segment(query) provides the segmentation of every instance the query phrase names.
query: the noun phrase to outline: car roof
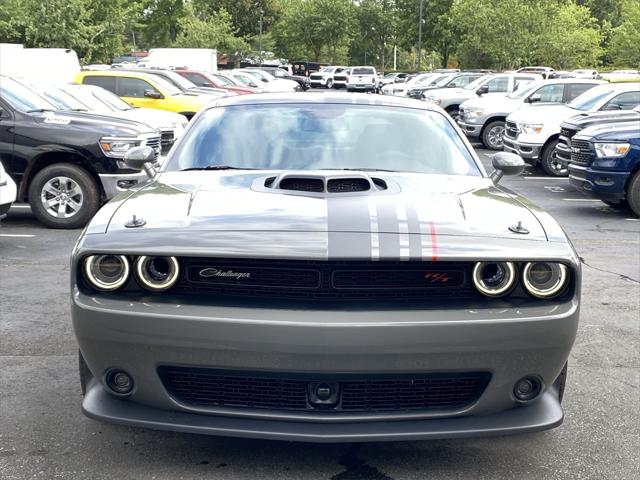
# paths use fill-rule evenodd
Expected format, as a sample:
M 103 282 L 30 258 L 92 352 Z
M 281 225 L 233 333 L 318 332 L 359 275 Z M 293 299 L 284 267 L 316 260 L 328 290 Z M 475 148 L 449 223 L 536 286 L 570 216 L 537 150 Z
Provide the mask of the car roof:
M 79 75 L 86 76 L 97 76 L 130 77 L 134 77 L 138 76 L 141 78 L 153 80 L 153 75 L 157 75 L 157 73 L 153 71 L 143 70 L 142 71 L 123 69 L 112 69 L 114 70 L 94 71 L 89 71 L 85 70 L 78 72 Z
M 401 107 L 430 111 L 440 111 L 440 108 L 430 103 L 403 97 L 362 94 L 357 93 L 348 95 L 331 92 L 293 92 L 291 93 L 265 93 L 249 95 L 241 95 L 219 99 L 208 107 L 225 106 L 278 104 L 304 104 L 308 105 L 329 104 L 354 105 L 367 105 Z

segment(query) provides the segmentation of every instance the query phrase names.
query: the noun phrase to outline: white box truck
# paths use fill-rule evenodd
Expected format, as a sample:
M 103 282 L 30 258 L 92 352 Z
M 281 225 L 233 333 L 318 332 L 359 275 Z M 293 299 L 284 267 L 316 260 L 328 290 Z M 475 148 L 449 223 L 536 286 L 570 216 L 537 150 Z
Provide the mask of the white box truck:
M 137 65 L 152 68 L 185 68 L 202 71 L 211 72 L 217 72 L 217 51 L 213 49 L 185 48 L 155 48 L 149 50 L 148 56 L 141 60 Z

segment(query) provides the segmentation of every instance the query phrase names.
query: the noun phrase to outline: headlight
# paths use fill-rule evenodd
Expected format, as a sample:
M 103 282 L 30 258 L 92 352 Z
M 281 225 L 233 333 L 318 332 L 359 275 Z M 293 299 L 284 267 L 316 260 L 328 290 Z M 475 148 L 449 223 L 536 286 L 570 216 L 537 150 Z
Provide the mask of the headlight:
M 562 291 L 566 284 L 568 279 L 568 271 L 566 266 L 558 263 L 544 262 L 530 262 L 525 265 L 523 272 L 523 283 L 527 291 L 532 295 L 538 298 L 550 298 Z
M 442 102 L 440 98 L 435 97 L 431 96 L 426 96 L 425 99 L 428 103 L 429 102 L 433 103 L 437 105 L 441 105 Z
M 521 132 L 527 134 L 538 134 L 542 132 L 543 128 L 543 124 L 538 124 L 520 123 L 519 126 Z
M 104 254 L 102 255 L 94 255 L 87 257 L 84 261 L 84 271 L 85 277 L 90 284 L 97 289 L 103 291 L 113 291 L 119 288 L 125 284 L 129 276 L 129 263 L 126 257 L 121 255 L 116 255 Z
M 122 158 L 124 157 L 124 155 L 129 149 L 139 145 L 139 139 L 130 139 L 108 138 L 102 138 L 99 143 L 102 150 L 105 155 L 109 157 Z
M 484 108 L 465 108 L 464 110 L 466 119 L 467 118 L 477 118 L 481 116 L 484 112 Z
M 486 296 L 493 297 L 499 297 L 507 294 L 511 289 L 515 283 L 516 279 L 516 268 L 512 262 L 477 262 L 473 270 L 473 281 L 476 289 Z
M 136 278 L 141 285 L 145 288 L 152 291 L 163 291 L 168 289 L 176 283 L 179 273 L 179 263 L 175 257 L 147 256 L 140 256 L 136 262 Z
M 598 158 L 607 157 L 622 157 L 626 155 L 630 148 L 630 143 L 595 143 L 596 154 Z

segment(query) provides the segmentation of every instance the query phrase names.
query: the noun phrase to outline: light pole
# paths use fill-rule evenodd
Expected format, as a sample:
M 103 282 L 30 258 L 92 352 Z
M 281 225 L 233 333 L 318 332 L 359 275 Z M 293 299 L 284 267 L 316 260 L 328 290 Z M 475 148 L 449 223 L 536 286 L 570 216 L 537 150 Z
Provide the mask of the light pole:
M 423 8 L 424 0 L 420 0 L 419 13 L 419 19 L 418 42 L 417 54 L 416 65 L 416 72 L 419 72 L 420 68 L 420 64 L 422 45 L 422 37 L 423 15 Z
M 260 10 L 259 25 L 259 57 L 260 67 L 262 64 L 262 51 L 263 47 L 262 45 L 263 25 L 262 27 L 263 21 L 263 12 L 264 11 Z

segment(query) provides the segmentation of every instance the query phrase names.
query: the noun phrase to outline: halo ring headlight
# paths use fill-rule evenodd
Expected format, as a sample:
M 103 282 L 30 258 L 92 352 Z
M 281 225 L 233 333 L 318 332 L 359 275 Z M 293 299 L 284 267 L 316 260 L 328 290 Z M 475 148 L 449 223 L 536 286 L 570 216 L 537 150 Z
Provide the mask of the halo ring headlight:
M 508 293 L 515 283 L 517 278 L 515 266 L 513 262 L 478 262 L 474 267 L 472 276 L 475 287 L 479 291 L 484 295 L 490 297 L 500 297 Z
M 566 266 L 560 263 L 546 262 L 529 262 L 524 266 L 523 273 L 523 284 L 528 293 L 535 297 L 544 299 L 553 297 L 562 291 L 567 284 L 568 276 L 568 270 Z
M 99 254 L 101 255 L 92 255 L 84 259 L 84 275 L 87 281 L 96 289 L 107 292 L 117 290 L 125 284 L 129 277 L 130 268 L 128 259 L 123 255 Z
M 145 289 L 156 292 L 167 290 L 173 286 L 177 280 L 179 275 L 179 264 L 176 258 L 171 256 L 167 257 L 163 256 L 140 256 L 136 261 L 136 279 Z

